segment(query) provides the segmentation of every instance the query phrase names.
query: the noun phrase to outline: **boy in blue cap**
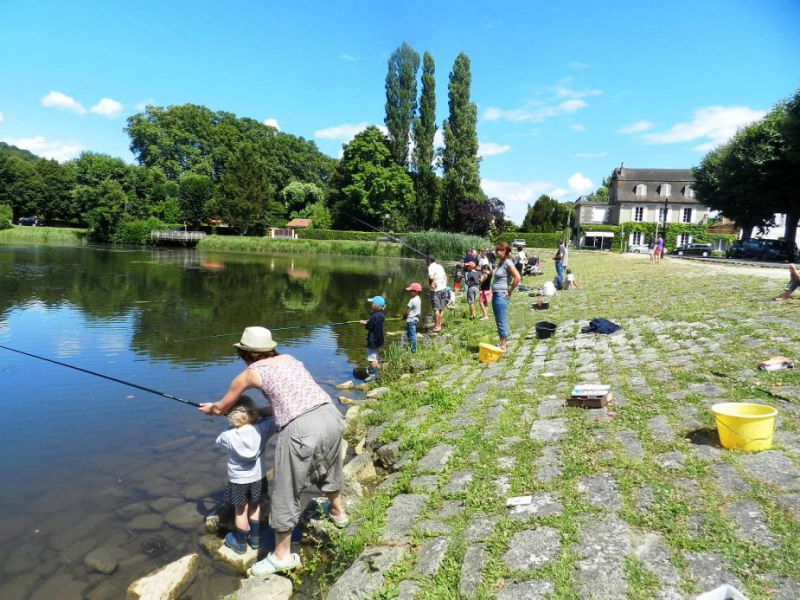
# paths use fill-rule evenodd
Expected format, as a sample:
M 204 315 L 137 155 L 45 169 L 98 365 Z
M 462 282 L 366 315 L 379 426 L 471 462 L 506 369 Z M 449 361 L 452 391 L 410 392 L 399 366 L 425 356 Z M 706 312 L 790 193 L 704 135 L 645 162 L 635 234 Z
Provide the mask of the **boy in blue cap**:
M 369 320 L 361 320 L 360 323 L 366 326 L 368 331 L 367 340 L 367 359 L 369 362 L 369 374 L 365 381 L 368 382 L 375 380 L 378 374 L 378 357 L 379 351 L 384 343 L 384 333 L 383 328 L 385 315 L 384 311 L 386 304 L 385 300 L 381 295 L 377 295 L 366 300 L 371 303 L 372 313 Z

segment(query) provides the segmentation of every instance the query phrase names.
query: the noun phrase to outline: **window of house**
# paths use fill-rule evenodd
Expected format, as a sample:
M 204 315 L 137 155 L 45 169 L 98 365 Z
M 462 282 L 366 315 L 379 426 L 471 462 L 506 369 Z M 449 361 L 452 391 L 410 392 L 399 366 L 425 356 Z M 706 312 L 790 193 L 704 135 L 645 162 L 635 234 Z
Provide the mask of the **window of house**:
M 631 244 L 634 245 L 641 245 L 642 243 L 642 232 L 633 232 L 631 235 Z
M 658 217 L 658 221 L 662 223 L 663 223 L 667 222 L 668 218 L 668 208 L 666 207 L 660 207 L 659 210 Z
M 679 246 L 682 245 L 690 244 L 691 242 L 691 235 L 689 234 L 683 233 L 685 234 L 679 234 L 678 237 L 677 241 Z
M 684 208 L 682 212 L 682 222 L 685 223 L 691 223 L 692 221 L 692 209 L 690 208 Z
M 671 184 L 662 184 L 660 187 L 660 193 L 661 197 L 669 197 L 671 194 Z
M 689 186 L 685 186 L 684 189 L 684 196 L 687 198 L 694 198 L 695 196 L 694 190 Z
M 635 188 L 635 196 L 638 198 L 645 198 L 647 194 L 647 186 L 643 184 L 638 184 Z
M 634 207 L 634 216 L 633 214 L 634 219 L 633 220 L 638 222 L 642 222 L 644 220 L 644 216 L 645 208 L 640 206 L 636 207 Z

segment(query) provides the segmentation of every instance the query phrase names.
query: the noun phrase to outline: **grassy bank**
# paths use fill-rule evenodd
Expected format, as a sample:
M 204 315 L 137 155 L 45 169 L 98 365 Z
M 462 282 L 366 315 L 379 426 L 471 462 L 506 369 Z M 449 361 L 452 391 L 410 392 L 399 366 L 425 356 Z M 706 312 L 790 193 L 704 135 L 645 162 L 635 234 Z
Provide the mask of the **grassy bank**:
M 218 252 L 251 253 L 321 254 L 363 256 L 394 257 L 401 257 L 401 246 L 397 244 L 363 241 L 292 239 L 275 239 L 260 237 L 221 236 L 211 235 L 202 240 L 198 245 L 199 249 Z
M 363 402 L 349 437 L 354 446 L 364 434 L 374 449 L 395 442 L 403 465 L 350 515 L 355 524 L 328 546 L 333 581 L 366 548 L 379 545 L 390 508 L 401 494 L 424 494 L 426 504 L 414 518 L 405 555 L 384 573 L 382 590 L 375 597 L 396 597 L 400 582 L 413 582 L 422 598 L 455 598 L 466 574 L 478 574 L 476 598 L 493 598 L 499 591 L 524 581 L 548 585 L 554 598 L 615 597 L 693 597 L 727 580 L 751 598 L 772 598 L 800 583 L 800 512 L 794 506 L 793 485 L 772 474 L 774 468 L 800 479 L 800 414 L 792 404 L 775 400 L 761 389 L 796 397 L 800 375 L 794 371 L 767 373 L 754 371 L 754 363 L 773 354 L 796 355 L 800 349 L 800 337 L 795 328 L 798 300 L 776 305 L 767 300 L 782 291 L 784 280 L 668 259 L 654 266 L 644 257 L 574 252 L 569 259 L 582 288 L 558 294 L 547 313 L 533 312 L 525 292 L 512 297 L 510 350 L 499 364 L 479 366 L 474 346 L 496 337 L 494 322 L 466 321 L 463 302 L 445 321 L 445 334 L 413 357 L 395 348 L 388 349 L 382 384 L 391 390 L 377 400 Z M 774 452 L 748 455 L 719 448 L 710 404 L 716 401 L 740 401 L 752 398 L 777 407 L 781 414 Z M 616 400 L 609 411 L 589 411 L 562 406 L 571 385 L 588 378 L 611 384 Z M 546 530 L 556 540 L 532 566 L 509 554 L 526 537 Z M 579 336 L 580 320 L 607 316 L 625 328 L 621 337 Z M 426 480 L 419 461 L 441 443 L 453 446 L 445 467 Z M 421 575 L 417 559 L 433 540 L 446 539 L 446 549 L 434 572 Z M 525 515 L 515 515 L 505 507 L 506 497 L 530 494 L 540 503 Z M 549 340 L 526 339 L 541 317 L 562 325 L 556 337 Z M 757 387 L 713 375 L 716 371 L 752 381 Z M 552 276 L 552 263 L 545 262 L 546 277 L 525 281 L 534 284 Z M 481 562 L 463 565 L 480 548 Z M 471 478 L 462 485 L 452 485 L 466 471 Z M 546 435 L 549 427 L 558 425 L 558 435 Z M 718 569 L 720 583 L 710 575 Z
M 87 243 L 87 230 L 83 229 L 48 227 L 34 227 L 14 226 L 9 229 L 0 230 L 0 243 L 9 244 L 28 244 L 83 245 Z

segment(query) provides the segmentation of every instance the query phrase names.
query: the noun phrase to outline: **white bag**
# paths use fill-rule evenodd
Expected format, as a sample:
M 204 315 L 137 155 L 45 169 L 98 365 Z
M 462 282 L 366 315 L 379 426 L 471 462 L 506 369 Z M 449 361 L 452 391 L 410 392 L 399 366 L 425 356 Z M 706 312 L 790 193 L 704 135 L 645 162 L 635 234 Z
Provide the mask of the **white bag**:
M 543 283 L 542 291 L 542 295 L 550 297 L 555 296 L 556 290 L 555 286 L 552 281 L 547 281 Z

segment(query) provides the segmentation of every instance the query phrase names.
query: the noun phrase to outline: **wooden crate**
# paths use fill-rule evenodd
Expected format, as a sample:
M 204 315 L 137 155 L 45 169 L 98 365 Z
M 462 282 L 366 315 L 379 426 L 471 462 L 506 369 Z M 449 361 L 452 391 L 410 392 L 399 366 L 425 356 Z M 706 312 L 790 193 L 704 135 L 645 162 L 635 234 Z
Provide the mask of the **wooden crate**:
M 599 396 L 571 396 L 566 401 L 567 406 L 585 408 L 601 408 L 607 406 L 612 399 L 612 392 L 607 392 L 609 393 Z

